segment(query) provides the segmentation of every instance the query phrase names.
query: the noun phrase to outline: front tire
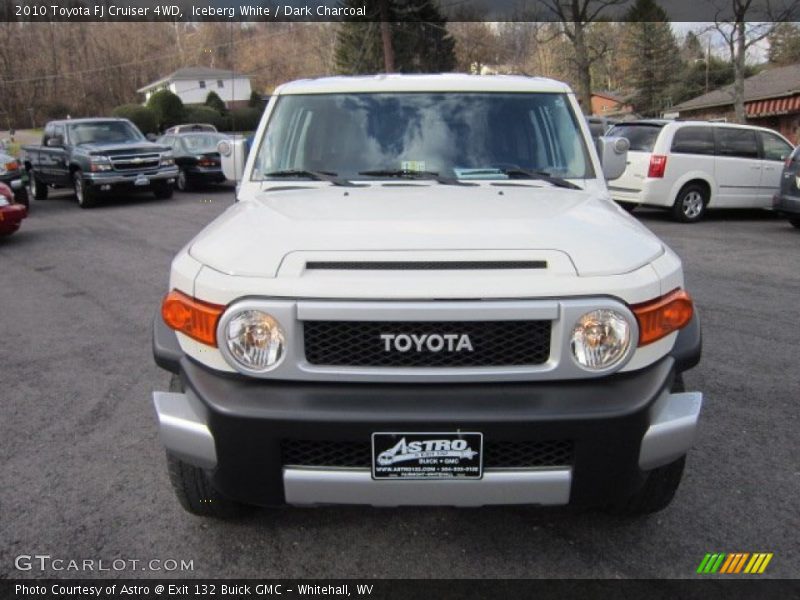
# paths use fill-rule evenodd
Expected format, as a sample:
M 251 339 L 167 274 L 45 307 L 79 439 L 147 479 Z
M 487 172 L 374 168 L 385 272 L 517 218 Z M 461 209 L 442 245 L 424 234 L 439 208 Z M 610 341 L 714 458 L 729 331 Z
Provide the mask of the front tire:
M 217 518 L 231 518 L 239 516 L 246 512 L 247 506 L 235 502 L 221 495 L 214 487 L 207 473 L 201 468 L 188 464 L 168 452 L 166 453 L 168 474 L 175 494 L 182 507 L 188 512 L 197 516 Z M 170 392 L 181 393 L 185 391 L 185 387 L 179 375 L 172 374 L 168 388 Z
M 707 205 L 709 200 L 709 194 L 706 188 L 699 184 L 688 184 L 681 189 L 678 194 L 672 208 L 672 214 L 674 219 L 680 222 L 687 223 L 692 223 L 700 221 L 705 214 Z
M 40 181 L 36 174 L 32 169 L 29 173 L 29 179 L 30 195 L 34 197 L 37 200 L 45 200 L 48 195 L 48 187 Z
M 684 456 L 676 461 L 650 471 L 644 484 L 639 490 L 624 501 L 614 506 L 609 510 L 614 514 L 625 516 L 639 516 L 646 515 L 661 511 L 671 503 L 678 488 L 684 471 L 686 457 Z
M 80 170 L 76 170 L 73 174 L 73 184 L 76 198 L 80 207 L 84 209 L 96 207 L 97 197 L 96 191 L 91 186 L 87 185 Z
M 189 513 L 197 516 L 224 519 L 238 517 L 244 513 L 246 507 L 223 496 L 216 490 L 206 472 L 202 469 L 184 462 L 167 452 L 167 465 L 170 481 L 177 499 L 183 508 Z

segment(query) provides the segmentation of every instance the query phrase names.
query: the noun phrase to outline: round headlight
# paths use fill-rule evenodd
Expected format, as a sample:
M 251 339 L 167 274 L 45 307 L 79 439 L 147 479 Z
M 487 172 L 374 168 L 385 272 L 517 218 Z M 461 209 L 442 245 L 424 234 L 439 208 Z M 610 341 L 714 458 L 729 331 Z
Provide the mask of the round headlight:
M 255 371 L 266 371 L 278 364 L 284 354 L 285 346 L 285 336 L 277 321 L 269 314 L 256 310 L 245 310 L 237 314 L 228 320 L 224 329 L 224 341 L 231 355 L 239 364 L 247 369 Z
M 232 143 L 228 140 L 223 140 L 218 143 L 217 148 L 218 151 L 221 155 L 226 157 L 231 155 L 232 151 Z
M 631 342 L 630 326 L 625 318 L 619 313 L 613 310 L 601 309 L 584 314 L 578 319 L 572 332 L 570 343 L 572 352 L 578 364 L 587 369 L 600 371 L 610 368 L 619 362 L 626 354 Z

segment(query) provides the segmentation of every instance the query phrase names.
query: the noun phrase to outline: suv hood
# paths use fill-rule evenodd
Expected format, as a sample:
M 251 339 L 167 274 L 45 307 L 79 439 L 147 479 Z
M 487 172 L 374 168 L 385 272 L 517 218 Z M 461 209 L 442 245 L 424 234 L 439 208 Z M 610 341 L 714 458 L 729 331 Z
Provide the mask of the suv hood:
M 552 187 L 535 183 L 498 185 L 450 186 L 426 183 L 374 184 L 368 187 L 346 188 L 312 184 L 260 193 L 257 198 L 235 204 L 197 236 L 190 246 L 190 254 L 200 262 L 220 272 L 237 276 L 275 277 L 282 260 L 293 251 L 393 251 L 558 250 L 569 256 L 579 276 L 615 275 L 630 272 L 644 266 L 664 252 L 663 244 L 637 221 L 600 194 Z

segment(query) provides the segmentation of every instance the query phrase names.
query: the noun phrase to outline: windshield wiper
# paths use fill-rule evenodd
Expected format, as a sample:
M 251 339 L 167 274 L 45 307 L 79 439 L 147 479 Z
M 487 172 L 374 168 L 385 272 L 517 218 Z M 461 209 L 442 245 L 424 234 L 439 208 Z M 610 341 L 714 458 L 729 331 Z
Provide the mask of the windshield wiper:
M 563 178 L 552 175 L 544 171 L 538 171 L 530 170 L 518 167 L 511 167 L 507 168 L 500 168 L 499 171 L 506 175 L 511 179 L 518 178 L 525 178 L 545 181 L 555 186 L 569 189 L 582 190 L 583 188 Z
M 361 187 L 356 184 L 348 180 L 338 177 L 336 172 L 295 169 L 287 169 L 264 173 L 264 177 L 277 178 L 301 177 L 319 181 L 325 181 L 337 186 L 356 187 Z
M 378 169 L 374 170 L 361 171 L 357 174 L 369 176 L 393 178 L 401 178 L 421 180 L 434 180 L 443 185 L 451 185 L 472 186 L 479 185 L 475 183 L 463 182 L 456 178 L 443 176 L 437 172 L 400 169 Z

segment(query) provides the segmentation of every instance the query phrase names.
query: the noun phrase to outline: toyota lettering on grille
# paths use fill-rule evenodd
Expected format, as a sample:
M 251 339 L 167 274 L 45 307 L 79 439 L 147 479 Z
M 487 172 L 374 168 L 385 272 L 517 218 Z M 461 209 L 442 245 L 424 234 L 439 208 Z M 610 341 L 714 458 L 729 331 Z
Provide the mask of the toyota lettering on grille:
M 380 335 L 380 339 L 384 342 L 384 352 L 407 352 L 411 351 L 420 352 L 460 352 L 464 351 L 473 352 L 473 346 L 469 335 L 452 333 L 446 334 L 395 334 L 385 333 Z

